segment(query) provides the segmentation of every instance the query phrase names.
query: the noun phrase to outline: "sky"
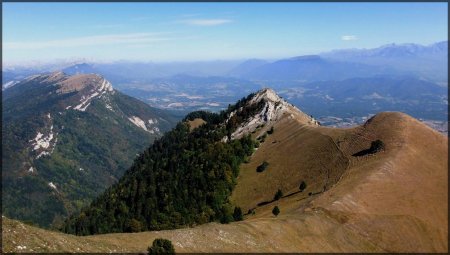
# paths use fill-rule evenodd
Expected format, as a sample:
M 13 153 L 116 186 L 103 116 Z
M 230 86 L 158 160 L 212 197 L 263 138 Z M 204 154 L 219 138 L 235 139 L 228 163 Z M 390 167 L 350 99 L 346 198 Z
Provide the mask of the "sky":
M 448 40 L 448 3 L 122 3 L 3 3 L 2 24 L 2 42 L 3 64 L 24 63 L 28 61 L 52 61 L 66 59 L 86 59 L 92 61 L 109 61 L 124 60 L 157 62 L 223 60 L 256 58 L 265 59 L 275 59 L 318 53 L 335 49 L 354 48 L 372 48 L 391 43 L 415 43 L 427 45 L 440 41 Z

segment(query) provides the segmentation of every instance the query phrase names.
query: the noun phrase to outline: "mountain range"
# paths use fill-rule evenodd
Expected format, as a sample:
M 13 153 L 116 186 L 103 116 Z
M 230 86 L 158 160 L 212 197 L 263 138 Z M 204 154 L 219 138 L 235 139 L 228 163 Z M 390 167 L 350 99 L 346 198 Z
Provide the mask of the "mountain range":
M 3 143 L 2 158 L 2 211 L 4 215 L 47 227 L 59 225 L 63 218 L 70 214 L 78 211 L 106 188 L 117 181 L 131 164 L 136 155 L 174 125 L 176 119 L 169 113 L 149 106 L 114 89 L 109 81 L 97 74 L 82 74 L 70 76 L 62 72 L 56 72 L 51 74 L 37 75 L 26 78 L 2 93 L 2 139 Z
M 366 60 L 383 57 L 386 58 L 400 58 L 404 57 L 427 58 L 441 58 L 447 54 L 448 54 L 448 41 L 441 41 L 427 46 L 413 43 L 397 44 L 394 43 L 381 46 L 377 48 L 369 49 L 353 49 L 335 50 L 321 54 L 322 56 L 329 57 L 344 59 L 349 59 L 366 58 Z
M 327 125 L 344 125 L 361 124 L 363 120 L 379 111 L 401 111 L 426 122 L 443 132 L 447 131 L 447 91 L 448 41 L 442 41 L 431 45 L 407 44 L 388 44 L 374 49 L 356 49 L 336 50 L 315 55 L 294 57 L 276 60 L 251 59 L 247 61 L 228 61 L 180 63 L 136 63 L 123 61 L 112 63 L 83 63 L 64 66 L 63 71 L 69 74 L 83 74 L 99 73 L 112 82 L 116 89 L 130 96 L 137 98 L 153 107 L 171 110 L 181 118 L 191 111 L 201 110 L 220 111 L 240 98 L 256 90 L 266 87 L 271 87 L 283 96 L 289 97 L 290 102 L 314 115 Z M 3 70 L 3 89 L 13 86 L 29 75 L 43 72 L 47 66 L 34 70 L 29 67 Z M 345 120 L 339 123 L 330 120 Z
M 165 238 L 171 240 L 177 252 L 448 252 L 448 138 L 408 115 L 398 112 L 381 112 L 370 118 L 362 125 L 346 129 L 323 127 L 313 118 L 280 97 L 272 89 L 263 89 L 240 100 L 219 113 L 199 111 L 190 113 L 171 130 L 143 151 L 121 178 L 86 207 L 66 220 L 62 231 L 79 235 L 98 234 L 84 237 L 46 231 L 4 218 L 3 237 L 4 251 L 127 252 L 144 252 L 155 238 Z
M 321 56 L 327 59 L 351 62 L 379 66 L 383 65 L 387 67 L 394 68 L 400 71 L 407 72 L 423 79 L 427 79 L 435 82 L 442 83 L 448 82 L 448 41 L 443 41 L 426 46 L 412 43 L 402 44 L 390 44 L 372 49 L 359 49 L 337 50 L 321 54 Z
M 360 116 L 365 116 L 382 111 L 400 111 L 409 114 L 418 118 L 447 121 L 448 103 L 447 88 L 438 85 L 429 81 L 408 77 L 399 77 L 395 78 L 387 76 L 376 76 L 378 77 L 360 78 L 353 78 L 340 81 L 320 81 L 308 83 L 300 86 L 288 88 L 281 88 L 279 93 L 295 105 L 315 116 L 333 116 L 341 118 Z
M 110 63 L 80 63 L 74 64 L 48 65 L 47 69 L 40 66 L 35 68 L 29 67 L 3 68 L 2 85 L 22 78 L 25 71 L 28 75 L 54 71 L 55 69 L 62 70 L 69 74 L 84 73 L 99 73 L 115 84 L 140 82 L 144 83 L 156 78 L 170 77 L 178 74 L 203 77 L 214 76 L 227 76 L 250 79 L 263 80 L 292 80 L 309 82 L 314 81 L 337 80 L 360 77 L 368 77 L 376 75 L 387 75 L 402 76 L 407 75 L 418 78 L 429 80 L 446 86 L 448 82 L 448 40 L 428 45 L 421 45 L 412 43 L 402 44 L 389 44 L 370 49 L 346 49 L 334 50 L 313 55 L 291 57 L 275 60 L 251 59 L 242 61 L 242 60 L 194 62 L 151 63 L 153 62 L 144 63 L 121 61 Z
M 274 81 L 293 80 L 305 82 L 315 81 L 340 80 L 355 77 L 365 77 L 383 74 L 394 74 L 399 73 L 392 70 L 390 70 L 383 67 L 351 62 L 347 62 L 336 60 L 329 60 L 317 55 L 308 55 L 279 60 L 274 62 L 258 66 L 241 75 L 240 77 L 250 80 L 270 80 Z M 242 64 L 246 65 L 247 63 Z

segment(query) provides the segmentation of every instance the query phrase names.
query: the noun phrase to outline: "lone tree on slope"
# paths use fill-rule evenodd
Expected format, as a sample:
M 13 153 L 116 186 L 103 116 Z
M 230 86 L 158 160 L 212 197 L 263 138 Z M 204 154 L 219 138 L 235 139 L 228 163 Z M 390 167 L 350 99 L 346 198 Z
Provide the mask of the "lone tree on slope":
M 242 211 L 240 207 L 235 207 L 233 214 L 233 217 L 235 221 L 239 221 L 243 220 L 243 216 Z
M 161 238 L 158 238 L 153 241 L 152 246 L 148 248 L 148 254 L 175 254 L 175 250 L 170 240 L 165 239 Z
M 279 189 L 278 189 L 274 197 L 274 200 L 280 200 L 278 199 L 282 198 L 283 194 L 281 190 Z
M 305 181 L 302 181 L 299 187 L 300 192 L 302 192 L 306 189 L 307 185 L 306 185 Z
M 277 216 L 280 212 L 280 208 L 279 210 L 278 206 L 275 206 L 272 211 L 273 215 Z

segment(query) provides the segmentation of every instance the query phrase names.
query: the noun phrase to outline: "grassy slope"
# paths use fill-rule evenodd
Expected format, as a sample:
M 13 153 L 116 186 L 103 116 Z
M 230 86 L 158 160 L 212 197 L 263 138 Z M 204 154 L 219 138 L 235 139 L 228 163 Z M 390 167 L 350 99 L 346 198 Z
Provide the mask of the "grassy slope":
M 316 186 L 311 178 L 307 190 L 257 208 L 255 215 L 247 216 L 244 221 L 224 225 L 213 223 L 202 225 L 194 228 L 126 234 L 113 234 L 79 237 L 39 229 L 3 218 L 3 247 L 4 251 L 63 251 L 122 251 L 144 252 L 154 238 L 163 237 L 172 240 L 178 252 L 206 251 L 289 252 L 307 251 L 322 252 L 354 251 L 358 252 L 375 251 L 408 252 L 414 251 L 431 252 L 435 251 L 448 252 L 448 220 L 448 169 L 448 138 L 436 132 L 408 116 L 400 113 L 384 113 L 377 115 L 367 126 L 347 129 L 335 129 L 320 127 L 313 129 L 293 125 L 293 120 L 285 119 L 275 125 L 275 131 L 241 169 L 241 175 L 232 200 L 244 208 L 250 208 L 261 200 L 270 200 L 278 186 L 282 185 L 285 194 L 295 190 L 300 181 L 315 173 L 320 173 Z M 305 193 L 320 191 L 324 183 L 320 169 L 333 165 L 332 161 L 349 167 L 339 168 L 329 180 L 339 179 L 336 185 L 327 185 L 327 191 L 308 197 Z M 386 145 L 386 150 L 375 155 L 354 158 L 350 155 L 369 147 L 373 139 L 382 139 Z M 265 157 L 270 165 L 266 171 L 257 175 L 255 169 Z M 281 214 L 277 217 L 270 215 L 274 204 L 281 208 Z M 321 159 L 322 168 L 311 162 L 307 165 L 306 159 Z M 255 186 L 258 192 L 249 195 L 240 191 L 251 191 Z M 295 148 L 307 154 L 291 155 Z M 297 166 L 300 171 L 286 174 Z M 324 157 L 329 152 L 335 152 L 333 157 Z M 287 158 L 270 158 L 276 155 Z M 18 245 L 28 247 L 19 249 Z M 263 192 L 263 186 L 269 187 Z M 274 139 L 281 142 L 272 143 Z
M 298 120 L 285 116 L 274 125 L 274 133 L 267 136 L 264 142 L 253 156 L 248 164 L 243 164 L 237 181 L 238 183 L 232 195 L 232 201 L 237 205 L 241 206 L 244 212 L 252 208 L 256 207 L 258 203 L 272 200 L 277 190 L 281 189 L 285 196 L 299 191 L 299 187 L 302 180 L 306 182 L 308 187 L 301 195 L 301 197 L 307 197 L 309 192 L 317 193 L 323 191 L 324 188 L 328 189 L 330 185 L 334 184 L 345 170 L 348 164 L 348 160 L 339 150 L 335 143 L 329 136 L 321 134 L 318 128 L 304 125 L 300 125 Z M 256 172 L 256 167 L 266 160 L 270 164 L 265 171 L 260 173 Z M 263 132 L 270 127 L 266 127 L 261 131 Z
M 191 131 L 196 128 L 204 124 L 205 123 L 206 123 L 203 119 L 199 118 L 197 118 L 191 121 L 188 121 L 189 126 Z

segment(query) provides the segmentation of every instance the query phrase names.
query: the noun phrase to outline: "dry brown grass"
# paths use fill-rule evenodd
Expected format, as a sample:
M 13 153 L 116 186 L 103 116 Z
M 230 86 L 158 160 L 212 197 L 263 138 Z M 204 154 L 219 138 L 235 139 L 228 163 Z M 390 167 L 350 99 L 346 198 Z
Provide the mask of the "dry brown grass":
M 187 122 L 189 125 L 190 131 L 191 131 L 196 128 L 206 123 L 206 121 L 205 121 L 201 118 L 196 118 L 193 120 L 187 121 Z
M 294 118 L 289 118 L 289 116 L 284 116 L 281 120 L 274 125 L 274 133 L 266 137 L 265 142 L 261 144 L 257 151 L 251 158 L 250 162 L 241 166 L 240 175 L 237 180 L 237 185 L 231 197 L 231 201 L 242 208 L 246 213 L 248 209 L 256 207 L 258 203 L 272 200 L 277 190 L 281 189 L 285 195 L 298 192 L 301 181 L 306 181 L 307 187 L 301 195 L 307 197 L 309 192 L 317 193 L 327 189 L 337 181 L 340 176 L 345 170 L 348 164 L 348 159 L 343 155 L 329 136 L 321 134 L 318 128 L 302 124 Z M 265 171 L 260 173 L 256 172 L 256 167 L 266 160 L 270 164 Z
M 347 129 L 315 128 L 302 126 L 291 119 L 284 118 L 275 125 L 275 131 L 252 157 L 249 163 L 242 166 L 238 184 L 232 197 L 233 202 L 245 208 L 251 208 L 261 201 L 271 200 L 277 188 L 282 188 L 285 194 L 297 190 L 300 179 L 306 179 L 308 190 L 256 208 L 256 215 L 246 216 L 245 221 L 226 224 L 210 223 L 192 228 L 127 234 L 113 234 L 84 237 L 77 237 L 35 228 L 10 220 L 3 220 L 3 251 L 87 251 L 94 252 L 115 251 L 144 252 L 154 238 L 163 237 L 171 240 L 177 252 L 378 252 L 448 252 L 448 138 L 410 117 L 400 113 L 380 113 L 365 126 Z M 354 153 L 368 148 L 374 139 L 380 139 L 386 144 L 386 150 L 377 154 L 360 157 L 351 157 Z M 333 170 L 325 192 L 307 197 L 308 192 L 322 190 L 326 181 L 324 168 Z M 271 164 L 264 173 L 256 173 L 256 166 L 266 159 Z M 279 205 L 281 212 L 277 218 L 271 212 L 274 205 Z M 20 250 L 19 245 L 28 247 Z
M 93 74 L 80 74 L 76 75 L 70 76 L 69 77 L 60 83 L 60 88 L 56 91 L 59 93 L 68 93 L 76 91 L 80 91 L 84 89 L 86 87 L 93 84 L 99 84 L 99 82 L 103 79 L 101 76 Z

